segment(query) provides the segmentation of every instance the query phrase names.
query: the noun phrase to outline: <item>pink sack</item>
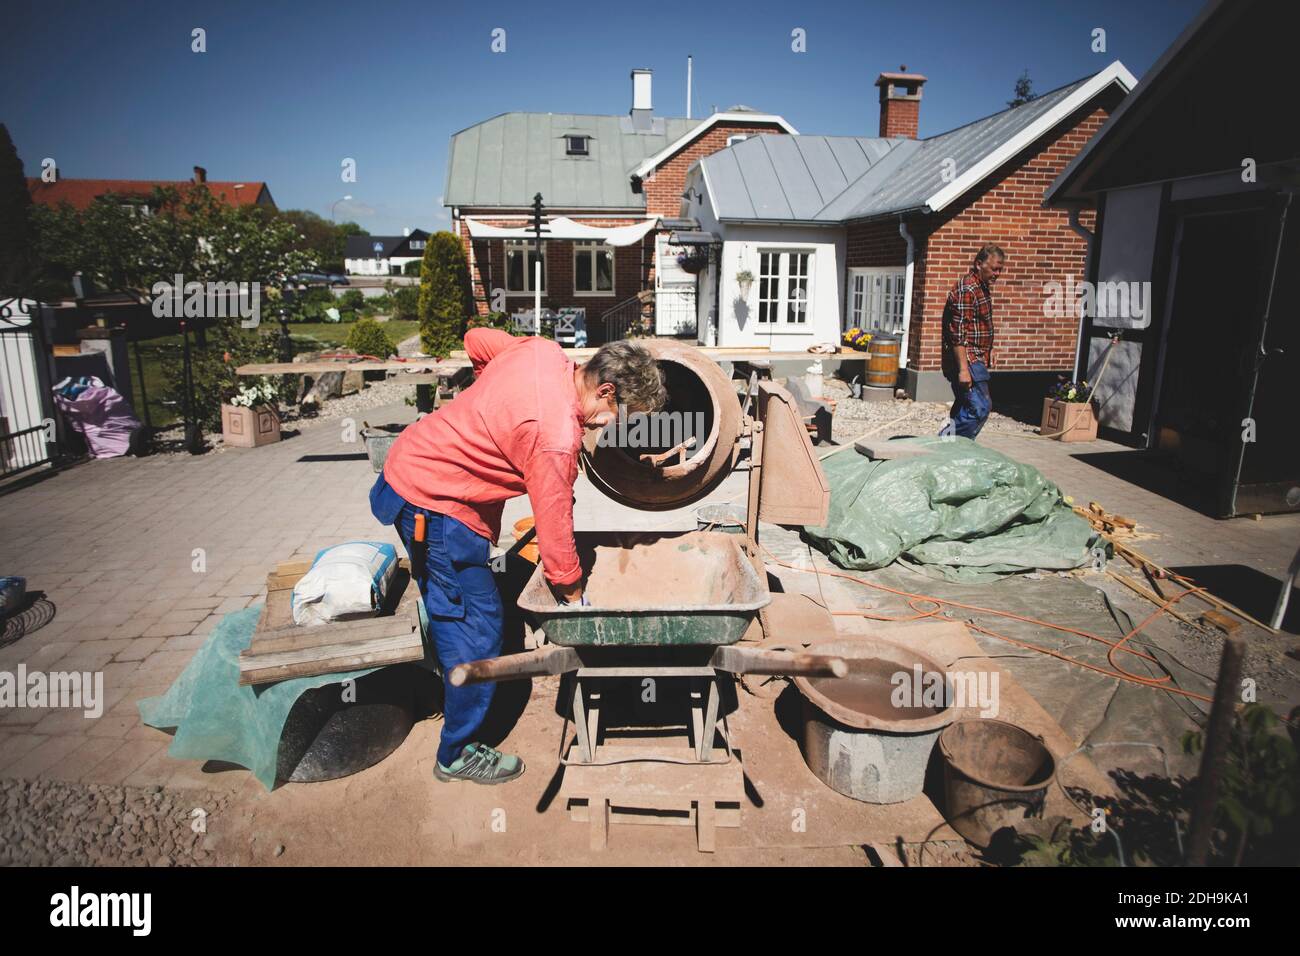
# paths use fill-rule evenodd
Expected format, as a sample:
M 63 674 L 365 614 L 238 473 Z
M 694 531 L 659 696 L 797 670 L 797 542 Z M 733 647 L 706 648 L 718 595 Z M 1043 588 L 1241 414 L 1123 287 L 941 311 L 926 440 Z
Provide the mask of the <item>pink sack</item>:
M 107 386 L 98 378 L 93 376 L 83 380 L 89 384 L 72 398 L 66 397 L 56 390 L 54 400 L 74 429 L 83 436 L 92 456 L 96 458 L 118 457 L 127 454 L 132 434 L 142 427 L 131 407 L 119 392 Z

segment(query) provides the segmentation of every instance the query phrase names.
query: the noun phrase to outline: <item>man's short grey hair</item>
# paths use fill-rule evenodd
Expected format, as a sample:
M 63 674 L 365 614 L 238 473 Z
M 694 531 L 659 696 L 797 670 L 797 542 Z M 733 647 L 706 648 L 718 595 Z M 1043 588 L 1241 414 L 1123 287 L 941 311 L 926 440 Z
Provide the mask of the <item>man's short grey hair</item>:
M 614 385 L 616 403 L 627 407 L 630 412 L 652 413 L 661 410 L 667 402 L 667 392 L 658 362 L 648 349 L 631 341 L 621 340 L 602 346 L 584 366 L 584 371 L 593 386 L 609 382 Z
M 974 260 L 976 264 L 981 264 L 991 257 L 996 257 L 1005 261 L 1006 255 L 1001 247 L 994 243 L 988 242 L 981 246 L 977 253 Z

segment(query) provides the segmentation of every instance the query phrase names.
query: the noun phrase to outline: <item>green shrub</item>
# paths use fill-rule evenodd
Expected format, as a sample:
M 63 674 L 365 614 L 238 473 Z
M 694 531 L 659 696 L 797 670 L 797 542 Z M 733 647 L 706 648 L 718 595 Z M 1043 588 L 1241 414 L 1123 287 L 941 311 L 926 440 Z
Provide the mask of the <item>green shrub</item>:
M 444 358 L 461 345 L 467 317 L 475 311 L 465 255 L 460 238 L 451 232 L 441 231 L 429 237 L 422 260 L 420 289 L 418 299 L 418 315 L 421 327 L 421 348 L 425 354 Z
M 402 274 L 405 276 L 419 276 L 422 265 L 422 260 L 414 260 L 404 264 L 402 268 Z
M 363 318 L 353 323 L 346 340 L 346 345 L 349 350 L 359 355 L 373 355 L 383 360 L 396 352 L 396 346 L 381 324 L 370 318 Z
M 395 291 L 392 297 L 392 318 L 404 320 L 412 320 L 418 318 L 419 290 L 417 286 L 403 286 Z
M 359 289 L 349 289 L 340 296 L 338 300 L 339 308 L 343 310 L 356 311 L 361 310 L 365 303 L 365 296 Z

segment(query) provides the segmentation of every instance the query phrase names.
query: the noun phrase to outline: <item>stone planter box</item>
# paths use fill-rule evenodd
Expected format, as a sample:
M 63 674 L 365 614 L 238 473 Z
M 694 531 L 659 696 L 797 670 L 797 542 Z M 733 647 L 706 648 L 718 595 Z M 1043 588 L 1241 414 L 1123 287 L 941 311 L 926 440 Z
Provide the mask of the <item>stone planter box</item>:
M 223 440 L 226 445 L 237 447 L 255 447 L 280 440 L 280 420 L 277 410 L 268 404 L 250 408 L 246 407 L 222 404 L 222 424 Z
M 1065 402 L 1044 398 L 1040 435 L 1049 436 L 1064 442 L 1096 441 L 1098 424 L 1096 414 L 1091 403 Z

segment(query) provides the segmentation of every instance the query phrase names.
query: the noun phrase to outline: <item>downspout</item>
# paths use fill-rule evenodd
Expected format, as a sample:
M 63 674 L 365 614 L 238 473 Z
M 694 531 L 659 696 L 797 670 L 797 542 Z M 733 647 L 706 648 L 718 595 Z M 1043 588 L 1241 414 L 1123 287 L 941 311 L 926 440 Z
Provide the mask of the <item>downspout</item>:
M 1069 228 L 1085 240 L 1087 250 L 1083 277 L 1084 281 L 1091 281 L 1096 236 L 1079 222 L 1079 215 L 1083 208 L 1079 206 L 1071 206 L 1067 217 Z M 1085 321 L 1084 310 L 1080 309 L 1078 330 L 1076 334 L 1076 358 L 1072 379 L 1077 382 L 1085 374 L 1084 357 L 1089 350 L 1083 340 Z
M 906 243 L 905 283 L 903 305 L 903 335 L 899 347 L 899 363 L 900 369 L 907 368 L 907 349 L 910 332 L 910 324 L 914 283 L 915 239 L 910 233 L 906 222 L 900 219 L 899 224 L 899 233 Z

